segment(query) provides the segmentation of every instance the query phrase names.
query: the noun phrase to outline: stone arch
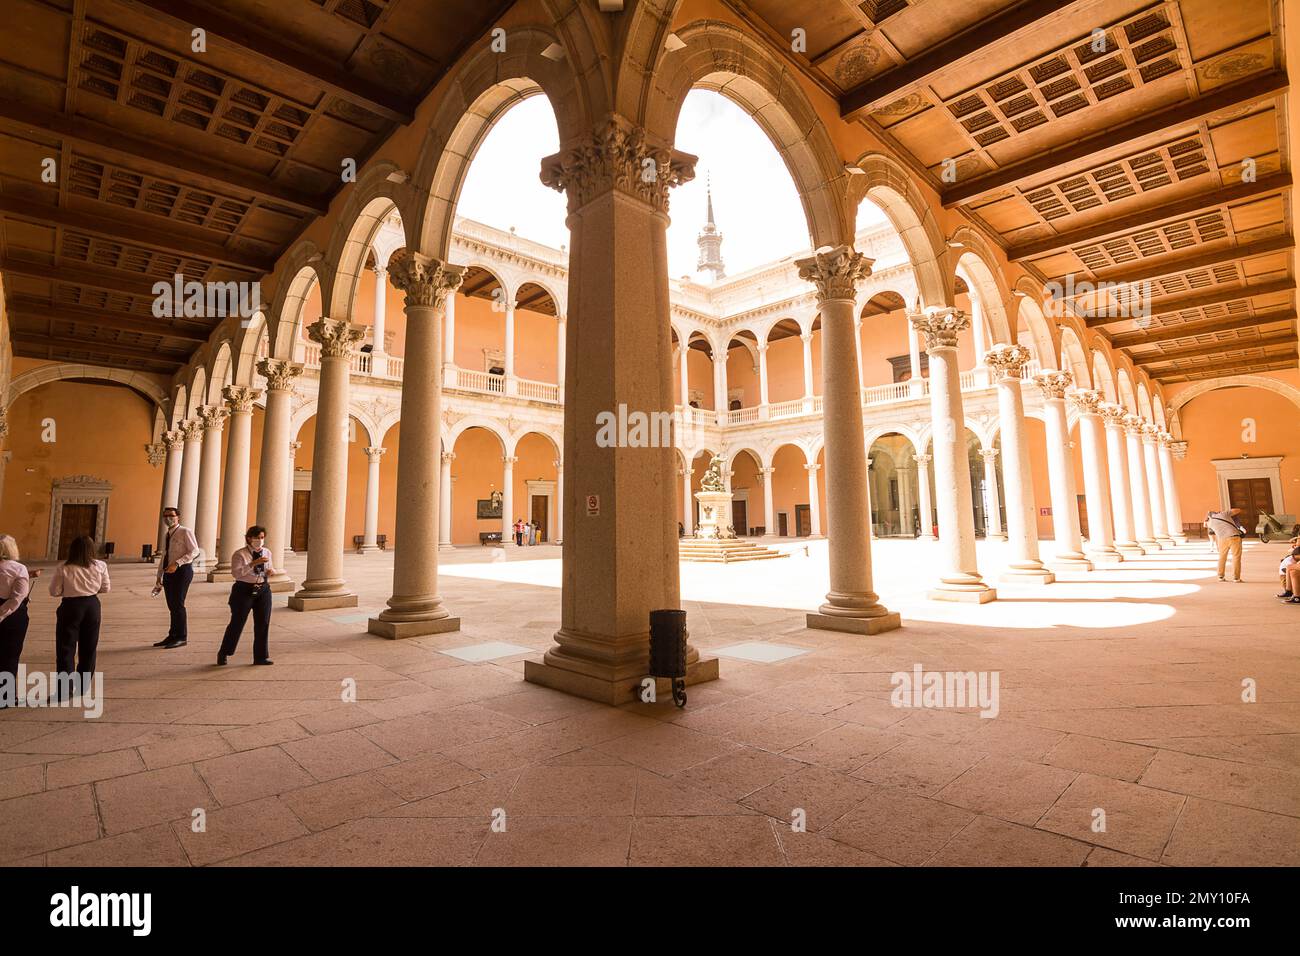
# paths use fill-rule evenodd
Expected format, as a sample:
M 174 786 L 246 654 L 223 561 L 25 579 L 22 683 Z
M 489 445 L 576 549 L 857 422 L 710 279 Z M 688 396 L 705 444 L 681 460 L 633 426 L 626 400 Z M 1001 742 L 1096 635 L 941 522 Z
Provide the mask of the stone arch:
M 1137 385 L 1137 393 L 1138 413 L 1142 419 L 1148 423 L 1153 423 L 1154 421 L 1149 391 L 1145 380 L 1139 379 Z
M 1008 321 L 1007 304 L 1012 298 L 991 246 L 979 232 L 971 226 L 963 225 L 954 232 L 951 241 L 960 245 L 951 253 L 955 257 L 954 278 L 959 271 L 963 272 L 973 295 L 977 294 L 982 309 L 991 344 L 1012 341 L 1014 337 Z M 982 362 L 982 354 L 977 358 Z
M 356 289 L 375 234 L 389 215 L 396 211 L 402 224 L 408 248 L 412 247 L 412 232 L 409 223 L 416 205 L 408 175 L 392 162 L 379 162 L 370 167 L 347 192 L 348 198 L 336 222 L 326 257 L 333 274 L 329 298 L 322 294 L 322 307 L 329 318 L 350 320 L 353 311 Z
M 1091 371 L 1082 342 L 1074 329 L 1068 326 L 1062 326 L 1060 330 L 1060 370 L 1072 372 L 1074 387 L 1081 389 L 1091 389 Z
M 899 234 L 911 264 L 922 306 L 946 306 L 952 303 L 954 271 L 946 267 L 947 244 L 933 213 L 917 185 L 897 161 L 881 153 L 866 153 L 854 163 L 864 174 L 852 176 L 849 182 L 849 207 L 855 215 L 862 201 L 869 198 L 881 209 Z
M 208 368 L 208 404 L 219 404 L 222 400 L 222 391 L 225 385 L 233 383 L 233 363 L 231 342 L 230 338 L 224 336 L 214 343 L 214 353 Z
M 479 146 L 500 117 L 524 98 L 545 93 L 554 111 L 562 145 L 592 130 L 592 116 L 605 114 L 603 109 L 594 109 L 585 91 L 599 82 L 605 69 L 594 61 L 586 86 L 575 80 L 574 66 L 592 55 L 593 44 L 579 4 L 571 4 L 565 13 L 556 13 L 556 32 L 569 55 L 557 61 L 541 55 L 557 38 L 556 34 L 535 24 L 507 30 L 507 53 L 501 55 L 484 43 L 478 52 L 463 61 L 453 76 L 442 82 L 446 90 L 431 121 L 417 161 L 411 187 L 418 199 L 406 223 L 407 233 L 416 240 L 411 248 L 440 259 L 448 260 L 455 207 L 469 167 Z
M 194 416 L 203 405 L 207 404 L 207 385 L 206 358 L 195 355 L 196 364 L 190 381 L 188 407 L 186 413 L 187 418 Z
M 751 444 L 747 444 L 727 449 L 725 453 L 729 470 L 734 470 L 734 462 L 741 453 L 748 454 L 754 460 L 758 469 L 769 467 L 769 462 L 759 450 Z
M 1129 370 L 1122 366 L 1117 373 L 1117 383 L 1118 403 L 1124 407 L 1130 414 L 1137 414 L 1136 394 Z
M 643 123 L 650 136 L 665 144 L 674 142 L 679 114 L 687 94 L 694 88 L 718 92 L 745 110 L 765 133 L 784 161 L 803 206 L 813 248 L 853 243 L 854 223 L 844 198 L 847 178 L 831 137 L 791 70 L 774 54 L 733 25 L 715 20 L 701 20 L 674 31 L 684 47 L 663 53 L 662 39 L 651 49 L 654 55 L 647 65 L 657 61 L 646 97 L 634 104 L 628 100 L 626 116 Z M 667 34 L 667 21 L 645 21 L 645 29 L 659 36 Z M 625 74 L 624 81 L 645 84 Z
M 329 265 L 313 242 L 307 240 L 296 245 L 286 257 L 280 271 L 287 278 L 276 287 L 270 312 L 270 354 L 278 359 L 292 360 L 297 327 L 302 318 L 302 310 L 306 299 L 315 284 L 321 284 L 321 303 L 331 301 L 333 276 Z
M 264 336 L 269 336 L 269 327 L 265 313 L 259 311 L 249 321 L 235 340 L 235 359 L 234 380 L 236 385 L 249 385 L 253 383 L 258 348 Z
M 4 408 L 9 408 L 23 394 L 41 386 L 55 381 L 71 379 L 88 379 L 112 382 L 126 386 L 165 411 L 173 407 L 164 388 L 152 379 L 137 372 L 71 363 L 59 363 L 34 368 L 18 375 L 11 380 L 5 393 Z M 184 386 L 181 386 L 179 405 L 184 405 L 185 398 Z
M 1116 403 L 1118 399 L 1115 380 L 1115 370 L 1109 357 L 1103 348 L 1094 347 L 1091 352 L 1092 360 L 1091 364 L 1093 388 L 1101 393 L 1103 401 L 1109 403 Z
M 921 443 L 921 437 L 918 431 L 910 426 L 895 422 L 874 426 L 865 433 L 865 447 L 869 450 L 878 439 L 887 435 L 896 433 L 907 439 L 912 446 L 914 454 L 921 454 L 917 449 L 924 447 Z
M 562 458 L 563 443 L 562 439 L 553 434 L 538 428 L 526 427 L 517 434 L 513 434 L 509 439 L 507 455 L 513 455 L 523 440 L 530 435 L 537 435 L 547 440 L 557 460 Z
M 1200 396 L 1219 389 L 1242 387 L 1254 387 L 1271 391 L 1287 399 L 1300 410 L 1300 389 L 1283 381 L 1256 374 L 1242 374 L 1198 381 L 1193 383 L 1182 389 L 1168 401 L 1169 417 L 1166 429 L 1181 439 L 1181 411 L 1190 402 Z
M 511 447 L 509 440 L 501 431 L 498 423 L 489 418 L 479 415 L 471 415 L 457 422 L 445 432 L 444 440 L 446 449 L 454 452 L 457 441 L 468 429 L 476 427 L 481 428 L 493 435 L 499 441 L 503 456 L 508 454 L 507 449 Z
M 171 428 L 175 430 L 188 416 L 188 387 L 183 383 L 179 383 L 174 388 L 173 399 L 169 415 Z
M 1028 331 L 1038 360 L 1043 367 L 1058 367 L 1056 339 L 1051 325 L 1035 297 L 1026 288 L 1025 279 L 1017 284 L 1017 315 L 1016 333 L 1018 337 L 1020 323 L 1023 322 Z

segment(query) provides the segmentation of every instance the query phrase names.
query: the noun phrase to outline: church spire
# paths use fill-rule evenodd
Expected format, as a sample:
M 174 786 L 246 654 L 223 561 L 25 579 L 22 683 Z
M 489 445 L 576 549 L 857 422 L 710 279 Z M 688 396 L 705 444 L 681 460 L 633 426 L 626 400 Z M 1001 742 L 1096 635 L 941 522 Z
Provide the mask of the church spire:
M 697 271 L 710 271 L 715 282 L 725 277 L 725 267 L 721 254 L 722 234 L 718 231 L 714 219 L 711 190 L 711 175 L 707 187 L 707 221 L 697 240 L 700 252 L 697 264 Z

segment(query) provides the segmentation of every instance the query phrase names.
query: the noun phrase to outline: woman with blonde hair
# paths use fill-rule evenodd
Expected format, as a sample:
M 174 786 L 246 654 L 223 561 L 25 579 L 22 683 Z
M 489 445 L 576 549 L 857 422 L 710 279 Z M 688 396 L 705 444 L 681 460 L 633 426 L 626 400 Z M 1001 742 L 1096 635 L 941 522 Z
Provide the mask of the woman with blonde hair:
M 12 536 L 3 533 L 0 537 L 0 683 L 8 678 L 13 696 L 0 695 L 0 708 L 17 704 L 17 671 L 29 623 L 27 609 L 30 590 L 30 574 L 21 562 L 17 543 Z

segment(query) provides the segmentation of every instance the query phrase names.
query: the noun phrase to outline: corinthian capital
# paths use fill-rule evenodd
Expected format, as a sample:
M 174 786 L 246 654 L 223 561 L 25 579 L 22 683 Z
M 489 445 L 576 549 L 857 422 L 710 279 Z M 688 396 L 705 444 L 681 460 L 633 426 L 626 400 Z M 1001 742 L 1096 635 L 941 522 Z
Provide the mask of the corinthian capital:
M 226 410 L 219 405 L 210 405 L 199 408 L 198 413 L 204 430 L 219 430 L 223 427 L 227 414 Z
M 145 444 L 147 460 L 150 465 L 155 467 L 161 464 L 165 461 L 166 453 L 166 447 L 163 442 Z
M 1073 381 L 1072 374 L 1068 371 L 1049 370 L 1036 376 L 1034 380 L 1040 389 L 1044 399 L 1048 400 L 1059 399 L 1063 400 Z
M 1126 409 L 1121 405 L 1113 403 L 1107 403 L 1100 406 L 1100 412 L 1104 419 L 1107 425 L 1123 428 L 1125 424 L 1125 420 L 1128 414 Z
M 819 301 L 837 299 L 854 299 L 858 282 L 870 274 L 873 261 L 847 245 L 833 247 L 824 247 L 816 251 L 813 256 L 795 261 L 800 277 L 815 284 Z
M 244 386 L 232 386 L 223 387 L 222 395 L 228 407 L 228 411 L 232 414 L 237 413 L 250 413 L 256 401 L 262 395 L 262 390 Z
M 179 427 L 185 442 L 201 441 L 203 436 L 203 422 L 200 420 L 187 420 L 181 423 Z
M 311 340 L 320 344 L 322 360 L 326 358 L 346 358 L 351 352 L 353 347 L 364 337 L 365 327 L 343 321 L 322 317 L 317 321 L 311 324 L 307 330 Z
M 177 429 L 164 432 L 161 437 L 163 444 L 168 451 L 173 450 L 183 445 L 184 439 L 184 435 L 181 429 Z
M 925 337 L 925 346 L 928 354 L 942 348 L 956 348 L 959 332 L 969 327 L 971 318 L 968 314 L 953 307 L 928 307 L 923 312 L 907 314 L 913 328 Z
M 660 212 L 668 211 L 668 189 L 694 178 L 695 156 L 649 142 L 645 130 L 619 117 L 612 116 L 585 139 L 542 160 L 540 178 L 544 185 L 567 194 L 569 213 L 575 212 L 592 199 L 612 188 L 644 201 Z
M 1032 359 L 1032 353 L 1027 347 L 1019 344 L 1000 344 L 995 346 L 987 352 L 984 357 L 985 364 L 992 369 L 1001 377 L 1022 378 L 1024 368 Z
M 292 391 L 295 378 L 303 373 L 303 365 L 285 360 L 272 358 L 263 358 L 256 366 L 259 373 L 267 379 L 267 391 Z
M 7 438 L 9 431 L 9 427 L 7 419 L 7 412 L 5 408 L 0 408 L 0 439 Z
M 461 286 L 466 267 L 453 265 L 429 256 L 403 249 L 394 254 L 389 263 L 389 273 L 392 284 L 405 293 L 405 303 L 407 307 L 440 307 L 447 295 Z
M 1069 397 L 1081 415 L 1100 415 L 1102 400 L 1101 393 L 1095 390 L 1087 389 L 1080 389 L 1072 392 Z

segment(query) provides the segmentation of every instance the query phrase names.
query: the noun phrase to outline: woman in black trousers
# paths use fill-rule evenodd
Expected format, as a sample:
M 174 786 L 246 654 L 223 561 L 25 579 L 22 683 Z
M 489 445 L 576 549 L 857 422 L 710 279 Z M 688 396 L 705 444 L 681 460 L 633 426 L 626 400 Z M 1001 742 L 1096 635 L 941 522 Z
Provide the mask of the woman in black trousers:
M 18 686 L 18 667 L 28 627 L 28 601 L 30 589 L 30 577 L 27 568 L 21 563 L 17 543 L 11 535 L 0 535 L 0 709 L 18 705 L 23 689 Z
M 82 536 L 72 542 L 67 560 L 57 568 L 50 582 L 49 594 L 63 598 L 56 612 L 56 671 L 61 675 L 81 674 L 79 687 L 89 687 L 95 668 L 101 619 L 101 607 L 98 595 L 111 590 L 107 565 L 95 557 L 96 547 L 92 537 Z
M 216 664 L 224 667 L 229 656 L 235 653 L 250 611 L 254 618 L 253 664 L 258 665 L 270 665 L 274 663 L 269 657 L 269 626 L 272 607 L 271 590 L 267 581 L 277 571 L 271 565 L 271 554 L 265 547 L 265 527 L 255 525 L 246 531 L 246 546 L 232 554 L 231 570 L 234 581 L 228 602 L 231 610 L 231 619 L 225 631 Z

